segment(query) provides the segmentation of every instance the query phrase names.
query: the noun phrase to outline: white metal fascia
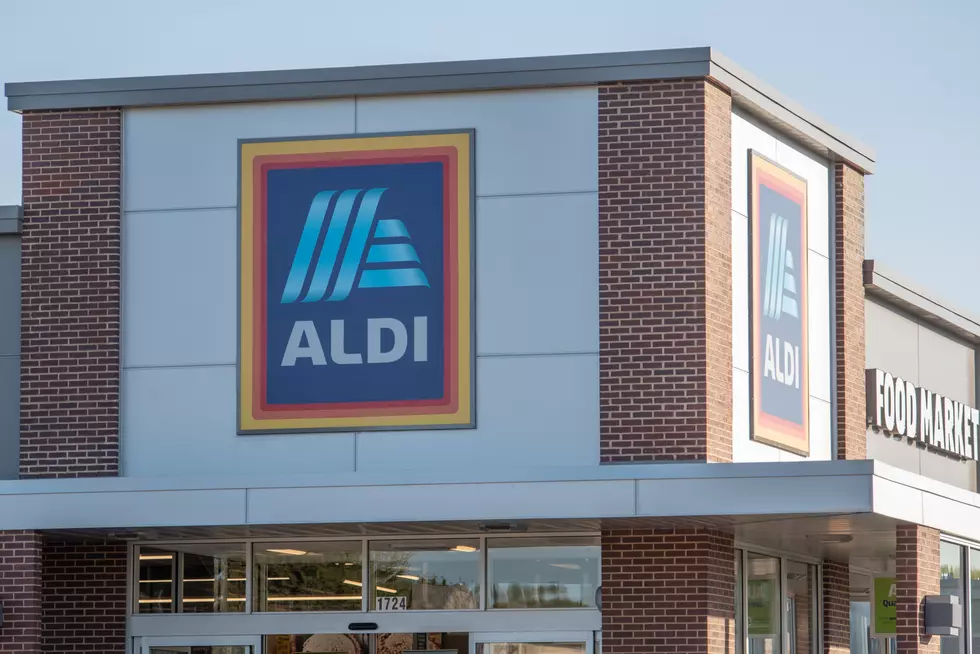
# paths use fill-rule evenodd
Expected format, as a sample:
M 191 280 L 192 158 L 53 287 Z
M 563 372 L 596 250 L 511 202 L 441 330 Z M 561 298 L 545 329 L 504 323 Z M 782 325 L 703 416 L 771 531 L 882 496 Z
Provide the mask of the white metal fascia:
M 945 533 L 980 542 L 980 494 L 960 488 L 875 461 L 873 484 L 873 509 L 875 513 L 893 518 L 899 521 L 933 527 Z
M 363 474 L 267 481 L 160 479 L 37 480 L 0 483 L 0 529 L 62 529 L 346 523 L 482 520 L 634 518 L 676 516 L 722 516 L 854 513 L 872 510 L 872 462 L 807 462 L 744 464 L 656 464 L 509 472 L 508 478 L 463 480 L 459 474 L 445 474 L 435 479 L 413 478 L 410 473 L 382 484 Z

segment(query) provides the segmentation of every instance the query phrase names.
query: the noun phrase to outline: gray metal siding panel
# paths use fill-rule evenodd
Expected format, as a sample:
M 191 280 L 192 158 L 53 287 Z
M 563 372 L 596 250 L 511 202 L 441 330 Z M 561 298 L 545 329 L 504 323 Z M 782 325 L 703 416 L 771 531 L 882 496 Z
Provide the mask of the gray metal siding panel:
M 19 354 L 20 332 L 20 237 L 15 235 L 2 235 L 0 239 L 0 479 L 17 479 L 19 471 Z

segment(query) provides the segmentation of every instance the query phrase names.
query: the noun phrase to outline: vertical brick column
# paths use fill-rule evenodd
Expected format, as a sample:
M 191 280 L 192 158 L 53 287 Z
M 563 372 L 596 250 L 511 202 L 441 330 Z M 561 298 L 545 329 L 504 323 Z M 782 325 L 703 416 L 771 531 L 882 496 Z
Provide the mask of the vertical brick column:
M 7 654 L 22 653 L 41 654 L 42 606 L 42 545 L 40 533 L 26 531 L 0 532 L 0 600 L 3 606 L 3 624 L 0 628 L 0 652 Z
M 796 595 L 794 598 L 794 617 L 796 629 L 795 638 L 795 652 L 803 654 L 813 651 L 811 646 L 813 635 L 811 632 L 811 622 L 813 615 L 813 607 L 810 595 Z
M 701 529 L 636 529 L 608 531 L 602 533 L 602 621 L 604 654 L 653 654 L 682 652 L 686 654 L 730 654 L 735 651 L 734 601 L 735 597 L 735 556 L 732 536 Z
M 940 650 L 940 637 L 926 636 L 924 622 L 924 596 L 940 594 L 940 545 L 939 532 L 931 528 L 910 524 L 901 524 L 896 529 L 897 624 L 897 641 L 899 654 L 938 654 Z
M 845 654 L 850 652 L 850 574 L 849 565 L 833 561 L 824 561 L 822 566 L 823 624 L 823 650 L 825 654 Z
M 23 117 L 23 205 L 21 322 L 20 473 L 23 478 L 118 475 L 121 140 L 121 109 L 27 112 Z
M 102 541 L 83 542 L 46 539 L 43 550 L 43 584 L 42 605 L 43 627 L 42 651 L 57 654 L 68 652 L 76 653 L 121 654 L 125 652 L 126 615 L 127 552 L 125 544 Z
M 863 265 L 865 250 L 864 175 L 844 163 L 836 163 L 835 168 L 835 198 L 836 318 L 837 444 L 837 459 L 866 459 L 867 440 L 865 405 L 865 306 L 863 276 Z
M 732 461 L 731 171 L 731 97 L 704 79 L 616 83 L 599 87 L 600 394 L 600 461 L 605 463 L 662 460 Z

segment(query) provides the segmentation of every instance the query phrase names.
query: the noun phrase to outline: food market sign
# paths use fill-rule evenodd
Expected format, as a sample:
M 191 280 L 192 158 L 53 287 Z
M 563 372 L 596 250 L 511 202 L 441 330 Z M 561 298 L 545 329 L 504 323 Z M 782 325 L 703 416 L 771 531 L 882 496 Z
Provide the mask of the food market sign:
M 880 369 L 867 369 L 866 376 L 867 420 L 871 428 L 893 436 L 903 436 L 929 449 L 960 460 L 980 460 L 980 410 L 915 385 Z

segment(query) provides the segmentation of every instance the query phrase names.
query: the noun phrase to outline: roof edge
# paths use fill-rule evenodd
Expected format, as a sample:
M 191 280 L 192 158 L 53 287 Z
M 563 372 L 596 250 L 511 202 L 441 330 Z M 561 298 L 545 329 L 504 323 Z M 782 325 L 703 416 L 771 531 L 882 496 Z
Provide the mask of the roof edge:
M 335 68 L 9 83 L 4 86 L 9 111 L 25 111 L 107 107 L 139 107 L 190 104 L 272 101 L 399 94 L 478 91 L 602 84 L 623 81 L 693 78 L 710 78 L 731 91 L 735 103 L 765 117 L 770 123 L 818 151 L 846 161 L 866 174 L 874 171 L 874 151 L 811 114 L 708 46 L 674 49 L 493 59 L 396 64 Z
M 927 293 L 916 284 L 908 281 L 898 274 L 873 259 L 866 259 L 863 264 L 863 279 L 866 292 L 891 304 L 897 306 L 946 330 L 973 344 L 980 344 L 980 317 L 974 316 L 933 295 Z
M 813 149 L 824 149 L 866 174 L 873 174 L 875 166 L 875 154 L 873 149 L 828 123 L 750 73 L 716 50 L 711 49 L 710 77 L 731 90 L 734 105 L 746 107 L 754 113 L 764 112 L 774 119 L 775 126 L 782 131 L 788 131 Z
M 286 100 L 373 95 L 482 90 L 588 84 L 624 79 L 660 79 L 708 75 L 711 52 L 706 46 L 689 48 L 626 52 L 393 64 L 347 67 L 289 70 L 9 83 L 5 87 L 9 110 L 20 111 L 117 106 L 147 106 L 175 104 Z

